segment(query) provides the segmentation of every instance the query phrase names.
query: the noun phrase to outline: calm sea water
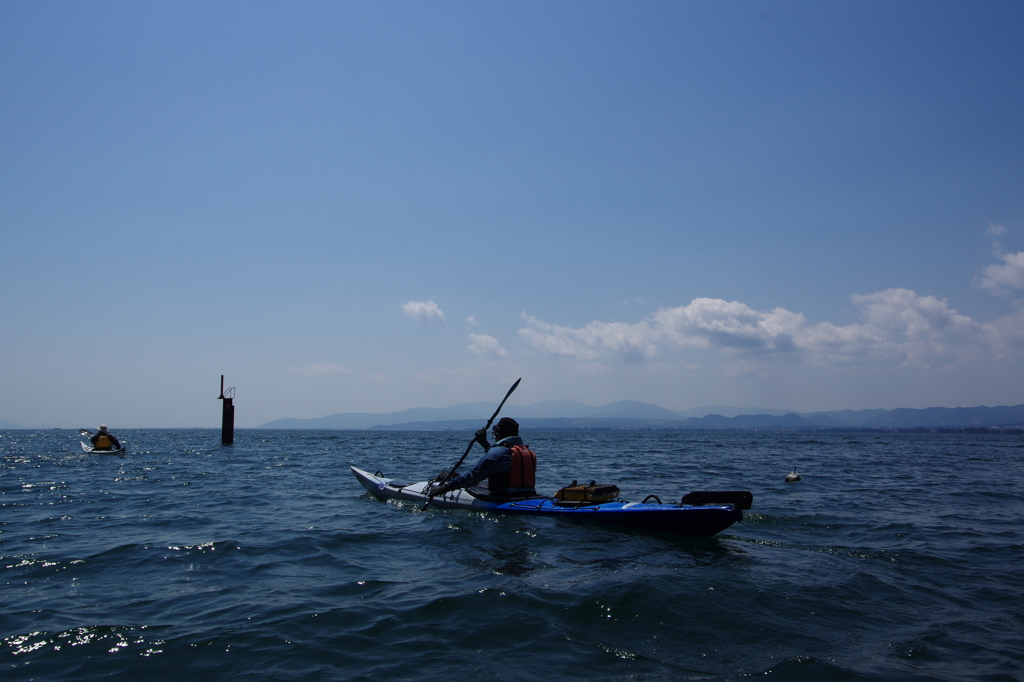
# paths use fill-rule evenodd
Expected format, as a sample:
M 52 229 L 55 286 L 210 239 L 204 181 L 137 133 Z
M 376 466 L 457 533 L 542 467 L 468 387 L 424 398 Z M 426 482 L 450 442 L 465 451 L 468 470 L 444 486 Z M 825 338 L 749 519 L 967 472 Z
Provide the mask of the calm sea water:
M 130 449 L 126 457 L 82 454 L 76 431 L 0 431 L 0 677 L 5 680 L 89 680 L 114 677 L 154 680 L 447 680 L 452 679 L 737 680 L 756 675 L 776 680 L 1024 680 L 1024 439 L 1020 435 L 691 433 L 524 433 L 540 457 L 540 490 L 550 492 L 574 479 L 616 483 L 630 501 L 654 492 L 667 502 L 699 489 L 749 489 L 755 500 L 744 521 L 711 540 L 674 538 L 539 519 L 420 508 L 369 498 L 351 475 L 348 464 L 402 478 L 427 479 L 459 458 L 471 433 L 237 431 L 235 445 L 222 447 L 216 430 L 132 430 L 117 432 Z M 795 465 L 804 480 L 783 483 Z

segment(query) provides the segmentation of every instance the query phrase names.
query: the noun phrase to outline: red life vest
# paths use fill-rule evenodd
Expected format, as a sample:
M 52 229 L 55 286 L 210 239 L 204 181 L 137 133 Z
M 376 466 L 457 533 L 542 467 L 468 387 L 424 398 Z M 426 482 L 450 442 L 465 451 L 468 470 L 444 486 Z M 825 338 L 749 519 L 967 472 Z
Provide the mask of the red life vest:
M 512 488 L 531 489 L 535 488 L 535 476 L 537 464 L 537 460 L 535 452 L 529 449 L 529 445 L 515 445 L 510 448 L 512 452 L 512 462 L 509 474 L 509 482 L 508 487 Z

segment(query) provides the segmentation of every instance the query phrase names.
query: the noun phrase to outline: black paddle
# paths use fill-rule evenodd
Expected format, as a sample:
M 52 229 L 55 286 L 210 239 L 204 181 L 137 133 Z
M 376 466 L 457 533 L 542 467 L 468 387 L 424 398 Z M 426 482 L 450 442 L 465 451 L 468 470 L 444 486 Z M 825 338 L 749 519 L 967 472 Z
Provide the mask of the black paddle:
M 442 484 L 448 481 L 454 476 L 455 472 L 467 457 L 473 446 L 477 442 L 475 437 L 470 442 L 461 458 L 457 463 L 440 482 Z M 489 420 L 484 428 L 485 431 L 490 428 L 491 424 L 500 412 L 504 404 L 517 387 L 521 381 L 520 377 L 511 387 Z M 421 510 L 425 510 L 433 497 L 428 498 Z

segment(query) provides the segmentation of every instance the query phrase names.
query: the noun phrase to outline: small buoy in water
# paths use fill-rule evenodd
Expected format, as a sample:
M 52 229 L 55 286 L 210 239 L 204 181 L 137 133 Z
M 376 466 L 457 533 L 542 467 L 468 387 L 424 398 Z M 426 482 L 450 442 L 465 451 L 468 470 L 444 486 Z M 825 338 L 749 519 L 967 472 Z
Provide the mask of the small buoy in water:
M 794 469 L 791 473 L 786 476 L 785 482 L 795 482 L 801 480 L 801 475 Z

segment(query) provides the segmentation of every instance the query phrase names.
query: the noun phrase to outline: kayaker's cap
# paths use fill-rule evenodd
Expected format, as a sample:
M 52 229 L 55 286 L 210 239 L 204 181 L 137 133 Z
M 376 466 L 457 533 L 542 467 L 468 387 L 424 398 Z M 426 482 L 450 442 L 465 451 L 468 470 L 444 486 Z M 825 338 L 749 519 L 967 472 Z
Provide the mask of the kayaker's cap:
M 107 425 L 103 424 L 102 423 L 99 427 L 99 429 L 102 433 L 103 432 L 107 431 Z
M 519 424 L 514 420 L 508 417 L 504 417 L 498 421 L 493 430 L 496 438 L 505 438 L 511 436 L 518 436 Z

